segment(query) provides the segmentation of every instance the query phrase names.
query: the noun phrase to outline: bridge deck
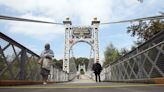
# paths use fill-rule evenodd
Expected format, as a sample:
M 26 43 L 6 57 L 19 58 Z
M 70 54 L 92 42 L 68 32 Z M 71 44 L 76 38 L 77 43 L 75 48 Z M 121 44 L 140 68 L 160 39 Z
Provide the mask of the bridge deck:
M 97 83 L 92 80 L 91 80 L 85 76 L 81 76 L 81 79 L 75 79 L 74 81 L 66 83 L 57 83 L 45 85 L 35 85 L 17 86 L 0 87 L 0 91 L 3 92 L 23 92 L 21 91 L 28 92 L 163 92 L 164 88 L 164 84 L 143 84 L 125 83 L 117 83 L 105 82 Z

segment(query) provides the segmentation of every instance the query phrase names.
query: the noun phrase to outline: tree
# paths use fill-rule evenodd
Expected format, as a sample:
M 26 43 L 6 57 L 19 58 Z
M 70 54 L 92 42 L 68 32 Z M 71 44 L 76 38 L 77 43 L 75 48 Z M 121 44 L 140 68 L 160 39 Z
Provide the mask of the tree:
M 77 68 L 78 70 L 78 65 L 80 64 L 81 65 L 85 64 L 86 68 L 86 70 L 87 70 L 89 62 L 89 59 L 84 57 L 78 57 L 80 58 L 76 58 L 75 61 Z
M 123 47 L 120 51 L 120 55 L 122 56 L 128 53 L 130 51 L 128 49 L 124 48 Z
M 131 33 L 131 36 L 138 36 L 138 40 L 143 43 L 144 41 L 148 40 L 154 36 L 156 34 L 164 29 L 164 21 L 160 20 L 152 20 L 148 22 L 145 22 L 141 21 L 136 24 L 130 25 L 132 26 L 127 27 L 127 33 Z
M 0 72 L 4 69 L 5 65 L 4 61 L 1 55 L 0 56 Z
M 109 65 L 107 64 L 111 64 L 117 60 L 120 55 L 118 50 L 112 45 L 114 44 L 109 44 L 106 48 L 105 52 L 104 53 L 105 61 L 103 65 L 104 66 Z
M 144 42 L 138 40 L 133 42 L 134 43 L 131 47 L 131 50 L 133 50 L 143 43 Z
M 79 69 L 78 68 L 79 63 L 80 65 L 85 64 L 87 70 L 87 67 L 89 63 L 89 59 L 84 57 L 74 58 L 76 57 L 71 57 L 70 60 L 70 66 L 74 66 L 74 62 L 71 61 L 75 61 L 75 65 L 78 66 L 75 68 Z M 56 59 L 53 60 L 55 66 L 61 69 L 63 68 L 63 60 L 61 59 L 58 60 Z
M 63 60 L 61 58 L 60 60 L 54 59 L 53 61 L 56 67 L 60 68 L 61 70 L 63 67 Z

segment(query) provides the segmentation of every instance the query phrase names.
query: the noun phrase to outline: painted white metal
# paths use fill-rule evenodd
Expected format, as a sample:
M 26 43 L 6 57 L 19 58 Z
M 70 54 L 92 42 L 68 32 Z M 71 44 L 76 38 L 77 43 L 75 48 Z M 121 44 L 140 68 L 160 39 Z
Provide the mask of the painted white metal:
M 73 28 L 72 23 L 67 17 L 66 21 L 63 21 L 63 22 L 65 25 L 65 44 L 64 53 L 63 66 L 63 70 L 67 72 L 68 74 L 69 72 L 69 64 L 70 56 L 70 52 L 72 48 L 75 44 L 80 42 L 84 42 L 90 45 L 94 53 L 94 62 L 99 61 L 99 50 L 98 35 L 98 29 L 100 22 L 99 20 L 98 22 L 96 17 L 92 22 L 92 26 L 86 27 L 76 27 L 74 26 Z
M 79 74 L 81 69 L 85 72 L 83 73 L 86 73 L 86 69 L 85 64 L 81 65 L 79 63 L 78 70 Z

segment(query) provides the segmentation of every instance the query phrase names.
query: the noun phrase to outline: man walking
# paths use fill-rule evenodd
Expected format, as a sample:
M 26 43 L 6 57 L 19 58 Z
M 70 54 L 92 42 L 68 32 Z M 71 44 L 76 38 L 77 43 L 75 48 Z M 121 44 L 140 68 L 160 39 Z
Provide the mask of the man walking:
M 97 61 L 95 64 L 93 64 L 92 70 L 94 71 L 95 77 L 96 82 L 98 82 L 97 77 L 98 77 L 100 83 L 101 81 L 100 74 L 102 70 L 101 64 Z

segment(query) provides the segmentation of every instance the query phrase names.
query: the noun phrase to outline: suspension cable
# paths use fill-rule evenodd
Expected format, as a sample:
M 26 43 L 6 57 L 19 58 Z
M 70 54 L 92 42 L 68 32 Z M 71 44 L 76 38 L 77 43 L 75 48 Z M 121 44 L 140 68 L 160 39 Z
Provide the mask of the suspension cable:
M 63 23 L 58 23 L 45 21 L 37 20 L 30 19 L 22 18 L 14 17 L 8 16 L 0 15 L 0 19 L 3 20 L 17 21 L 27 22 L 31 22 L 42 23 L 50 24 L 63 25 Z
M 117 21 L 113 22 L 109 22 L 101 23 L 100 25 L 110 24 L 123 23 L 129 22 L 142 21 L 150 20 L 159 19 L 164 19 L 164 15 L 161 15 L 157 16 L 153 16 L 149 17 L 139 18 L 127 20 Z

